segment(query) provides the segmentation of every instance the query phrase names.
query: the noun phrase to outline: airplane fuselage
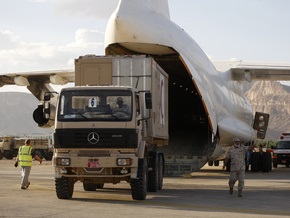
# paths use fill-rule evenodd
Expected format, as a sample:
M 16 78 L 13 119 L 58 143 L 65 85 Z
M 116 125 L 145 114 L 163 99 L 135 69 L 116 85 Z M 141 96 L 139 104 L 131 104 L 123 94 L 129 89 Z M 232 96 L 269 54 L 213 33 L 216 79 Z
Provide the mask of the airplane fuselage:
M 204 136 L 205 140 L 201 140 L 200 146 L 204 148 L 203 153 L 198 150 L 199 155 L 211 155 L 213 159 L 222 157 L 225 153 L 223 146 L 227 146 L 231 144 L 234 137 L 238 137 L 245 142 L 249 142 L 255 138 L 255 132 L 252 127 L 253 119 L 253 114 L 251 106 L 244 96 L 238 82 L 231 80 L 230 72 L 218 72 L 206 55 L 193 39 L 182 29 L 162 14 L 152 12 L 151 8 L 137 1 L 122 0 L 116 10 L 111 17 L 107 27 L 105 45 L 107 54 L 117 54 L 121 55 L 141 53 L 151 55 L 162 66 L 172 79 L 172 90 L 178 92 L 174 88 L 174 84 L 192 91 L 199 99 L 196 101 L 183 105 L 192 107 L 192 110 L 188 110 L 184 120 L 186 120 L 192 115 L 189 113 L 198 114 L 193 120 L 200 119 L 200 123 L 205 121 L 201 119 L 206 119 L 206 126 Z M 180 98 L 187 102 L 191 100 L 186 94 L 173 94 L 171 98 Z M 179 110 L 173 106 L 170 113 L 174 113 L 178 114 Z M 204 143 L 213 144 L 214 149 L 208 149 Z M 172 133 L 180 131 L 179 129 L 171 128 Z M 195 122 L 193 128 L 188 131 L 195 132 L 196 128 Z M 191 125 L 184 121 L 184 125 Z M 178 123 L 173 119 L 172 123 Z M 187 128 L 183 128 L 182 131 L 187 130 Z M 195 134 L 200 136 L 200 132 Z

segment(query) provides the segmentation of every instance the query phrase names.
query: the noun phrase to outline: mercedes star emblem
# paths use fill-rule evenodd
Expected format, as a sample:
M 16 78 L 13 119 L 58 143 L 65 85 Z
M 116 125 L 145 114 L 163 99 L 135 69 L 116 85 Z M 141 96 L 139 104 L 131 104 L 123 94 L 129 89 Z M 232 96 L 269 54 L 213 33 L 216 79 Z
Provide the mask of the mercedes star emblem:
M 99 135 L 95 132 L 92 132 L 88 134 L 87 139 L 90 144 L 94 144 L 98 143 L 99 139 Z

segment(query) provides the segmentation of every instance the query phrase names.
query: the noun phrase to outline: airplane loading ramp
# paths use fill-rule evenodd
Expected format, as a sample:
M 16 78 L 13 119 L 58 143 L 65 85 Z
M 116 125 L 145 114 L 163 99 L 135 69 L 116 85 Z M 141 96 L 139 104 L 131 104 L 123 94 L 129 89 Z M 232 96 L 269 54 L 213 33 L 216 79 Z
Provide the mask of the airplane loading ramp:
M 155 193 L 149 192 L 145 201 L 135 201 L 131 199 L 130 187 L 128 183 L 122 183 L 117 185 L 105 184 L 104 189 L 91 192 L 84 191 L 81 183 L 77 182 L 75 186 L 74 197 L 70 200 L 61 200 L 56 197 L 53 174 L 54 176 L 54 171 L 50 161 L 43 161 L 42 166 L 35 160 L 31 173 L 30 180 L 31 184 L 28 190 L 20 190 L 20 168 L 13 168 L 14 160 L 6 160 L 4 159 L 0 161 L 0 179 L 1 183 L 0 192 L 1 213 L 0 217 L 116 217 L 210 217 L 290 217 L 289 199 L 290 193 L 289 169 L 283 166 L 273 169 L 270 173 L 256 172 L 257 173 L 247 172 L 243 197 L 237 197 L 237 191 L 230 197 L 227 185 L 229 175 L 226 171 L 222 171 L 220 167 L 210 167 L 206 165 L 199 171 L 192 173 L 190 177 L 165 177 L 164 182 L 163 190 Z

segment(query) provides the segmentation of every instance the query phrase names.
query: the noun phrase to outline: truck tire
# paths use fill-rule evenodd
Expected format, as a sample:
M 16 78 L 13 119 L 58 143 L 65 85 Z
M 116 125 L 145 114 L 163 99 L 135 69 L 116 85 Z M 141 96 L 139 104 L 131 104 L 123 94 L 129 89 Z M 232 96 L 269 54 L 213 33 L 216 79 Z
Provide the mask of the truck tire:
M 213 166 L 213 162 L 214 163 L 211 159 L 209 162 L 208 160 L 208 166 Z
M 96 189 L 96 188 L 95 184 L 87 183 L 83 183 L 83 189 L 86 191 L 95 191 Z
M 60 178 L 56 178 L 55 181 L 55 185 L 57 197 L 60 199 L 71 199 L 73 195 L 74 187 L 74 180 L 69 178 L 62 177 Z
M 133 199 L 136 200 L 144 200 L 146 197 L 147 193 L 148 173 L 148 168 L 147 159 L 146 157 L 143 159 L 139 159 L 138 162 L 138 166 L 137 179 L 133 179 L 130 181 L 131 189 L 131 194 Z
M 268 152 L 263 152 L 262 159 L 262 170 L 263 172 L 267 172 L 271 171 L 271 161 L 272 163 L 271 154 Z
M 13 154 L 11 153 L 7 153 L 9 154 L 4 154 L 4 157 L 9 160 L 12 160 L 13 158 Z
M 45 160 L 50 161 L 51 161 L 53 156 L 53 152 L 46 152 L 44 156 Z
M 40 157 L 38 158 L 43 159 L 44 155 L 44 151 L 42 150 L 36 150 L 35 153 Z
M 158 154 L 156 152 L 152 152 L 150 156 L 149 163 L 149 167 L 153 170 L 148 171 L 148 187 L 147 191 L 150 192 L 157 192 L 159 185 L 159 177 L 158 179 L 159 171 L 159 167 Z
M 277 168 L 278 164 L 277 163 L 273 163 L 273 167 L 276 168 Z
M 262 164 L 261 157 L 259 152 L 253 152 L 251 156 L 251 172 L 258 172 L 261 168 L 262 170 Z
M 97 184 L 89 183 L 83 183 L 83 189 L 86 191 L 95 191 L 97 189 L 103 189 L 104 185 L 104 183 Z
M 98 183 L 100 184 L 96 184 L 96 189 L 103 189 L 104 187 L 104 183 Z
M 0 160 L 4 157 L 3 153 L 0 151 Z
M 215 160 L 214 162 L 214 166 L 219 166 L 219 160 Z
M 159 179 L 158 184 L 158 188 L 160 191 L 163 187 L 163 183 L 164 167 L 164 158 L 162 154 L 159 154 L 158 157 L 159 164 L 158 179 Z

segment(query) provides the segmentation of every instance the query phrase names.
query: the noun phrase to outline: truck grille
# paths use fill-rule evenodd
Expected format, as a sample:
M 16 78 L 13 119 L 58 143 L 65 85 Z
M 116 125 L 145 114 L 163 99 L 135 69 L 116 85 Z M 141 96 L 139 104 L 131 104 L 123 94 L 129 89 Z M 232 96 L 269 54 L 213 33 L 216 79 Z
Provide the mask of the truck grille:
M 135 129 L 56 129 L 54 134 L 53 141 L 54 148 L 137 148 L 138 136 Z

